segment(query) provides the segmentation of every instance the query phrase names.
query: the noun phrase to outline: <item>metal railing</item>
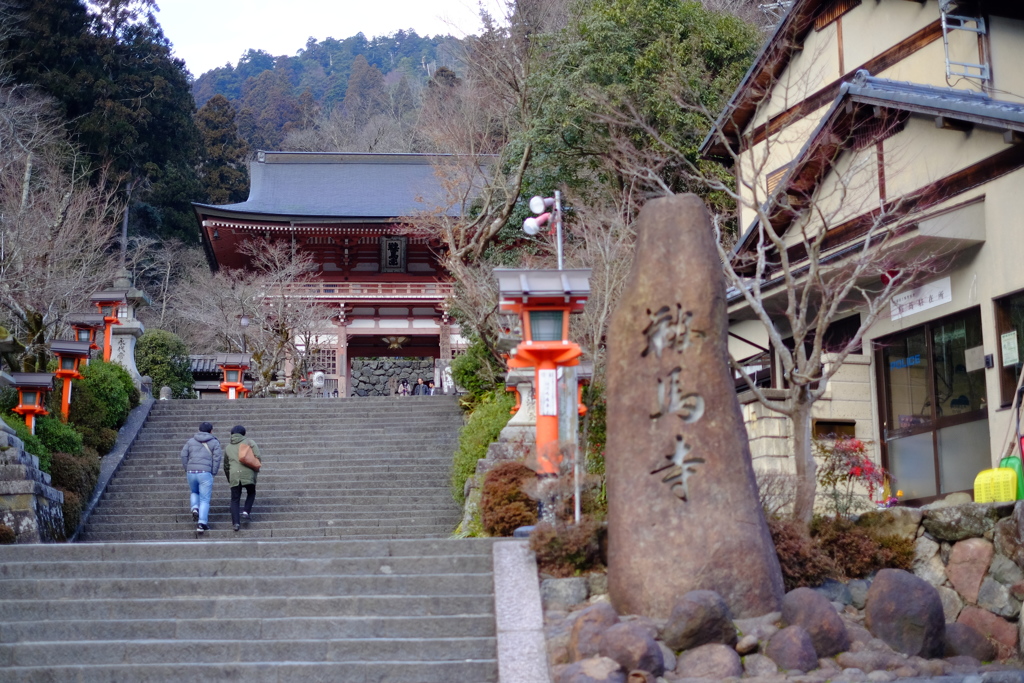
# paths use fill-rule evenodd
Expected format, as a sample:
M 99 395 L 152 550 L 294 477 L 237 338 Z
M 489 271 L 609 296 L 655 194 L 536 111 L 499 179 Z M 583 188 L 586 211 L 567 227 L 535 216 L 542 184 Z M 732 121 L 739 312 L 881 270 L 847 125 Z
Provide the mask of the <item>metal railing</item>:
M 348 300 L 369 299 L 418 299 L 434 301 L 440 301 L 452 295 L 454 286 L 450 283 L 369 283 L 347 282 L 336 283 L 324 282 L 311 282 L 286 285 L 285 296 L 324 299 L 344 299 Z

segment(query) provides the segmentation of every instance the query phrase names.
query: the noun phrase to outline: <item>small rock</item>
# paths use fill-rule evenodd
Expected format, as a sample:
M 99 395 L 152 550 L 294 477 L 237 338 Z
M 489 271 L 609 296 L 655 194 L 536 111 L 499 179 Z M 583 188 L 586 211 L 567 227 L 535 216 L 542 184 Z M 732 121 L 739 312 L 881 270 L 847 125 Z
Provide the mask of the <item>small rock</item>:
M 857 643 L 864 645 L 874 638 L 869 631 L 861 625 L 855 624 L 846 624 L 847 632 L 851 641 L 851 650 Z
M 738 654 L 745 655 L 754 652 L 758 649 L 759 642 L 758 638 L 752 635 L 746 635 L 740 638 L 735 647 Z
M 979 538 L 969 538 L 955 544 L 952 549 L 946 571 L 953 588 L 969 603 L 977 603 L 979 590 L 983 580 L 987 573 L 994 554 L 994 544 Z
M 633 622 L 621 622 L 610 627 L 604 631 L 599 644 L 599 655 L 616 661 L 626 671 L 641 669 L 660 676 L 664 671 L 664 664 L 661 652 L 650 629 L 639 623 Z
M 952 673 L 969 674 L 977 673 L 982 663 L 973 657 L 961 655 L 946 658 L 946 662 L 950 665 Z
M 741 677 L 743 673 L 743 667 L 739 656 L 731 646 L 719 643 L 709 643 L 681 653 L 678 658 L 675 673 L 678 677 L 684 676 L 696 678 L 710 678 L 719 680 L 732 676 Z
M 909 655 L 921 655 L 927 657 L 940 656 L 943 650 L 944 616 L 941 600 L 935 587 L 906 571 L 895 569 L 882 569 L 876 576 L 869 590 L 865 610 L 865 626 L 875 636 L 882 639 L 897 651 Z
M 993 579 L 1006 586 L 1011 586 L 1020 582 L 1024 581 L 1024 572 L 1011 560 L 1003 555 L 996 553 L 993 558 L 990 567 L 989 572 Z
M 893 673 L 899 678 L 907 678 L 914 677 L 919 675 L 919 671 L 915 668 L 908 665 L 904 665 L 894 670 Z
M 647 671 L 641 670 L 634 670 L 629 672 L 625 683 L 656 683 L 656 677 Z
M 915 558 L 912 564 L 913 573 L 929 583 L 936 586 L 941 585 L 947 581 L 945 566 L 939 556 L 939 544 L 926 536 L 920 536 L 915 543 Z
M 782 618 L 786 624 L 801 626 L 810 636 L 818 657 L 830 657 L 849 648 L 850 639 L 842 620 L 823 594 L 808 588 L 798 588 L 784 595 L 782 603 Z
M 954 589 L 944 586 L 939 586 L 937 589 L 943 609 L 944 617 L 946 623 L 954 622 L 963 608 L 964 603 L 960 596 Z
M 831 658 L 819 658 L 818 666 L 818 670 L 825 672 L 838 672 L 842 670 L 836 660 Z
M 992 660 L 996 654 L 996 648 L 987 638 L 971 626 L 961 623 L 946 624 L 945 641 L 945 649 L 944 653 L 946 657 L 966 655 L 982 661 Z
M 896 679 L 896 675 L 888 671 L 877 670 L 867 674 L 867 680 L 873 683 L 889 683 Z
M 555 683 L 626 683 L 626 674 L 614 660 L 601 657 L 592 657 L 574 663 L 558 670 L 555 677 Z
M 759 617 L 733 620 L 733 623 L 737 631 L 744 635 L 751 635 L 762 641 L 767 640 L 779 630 L 778 623 L 781 619 L 781 612 L 772 612 Z
M 600 648 L 600 639 L 604 632 L 609 628 L 620 621 L 617 614 L 609 603 L 598 603 L 580 610 L 574 621 L 571 632 L 570 641 L 570 655 L 573 661 L 578 661 L 598 655 Z
M 924 511 L 945 508 L 953 506 L 957 506 L 973 502 L 971 495 L 964 492 L 952 493 L 943 498 L 921 507 L 920 509 Z
M 921 509 L 906 507 L 894 507 L 883 510 L 867 512 L 861 515 L 857 521 L 857 525 L 870 527 L 873 533 L 880 535 L 896 535 L 911 540 L 915 538 L 924 514 Z
M 990 577 L 985 577 L 978 593 L 977 602 L 978 606 L 1002 617 L 1014 618 L 1021 613 L 1021 602 L 1011 596 L 1008 588 Z
M 676 651 L 687 650 L 710 643 L 721 643 L 732 647 L 737 641 L 736 630 L 732 622 L 728 607 L 719 594 L 708 590 L 690 591 L 678 599 L 674 605 L 661 635 L 662 639 L 671 648 Z
M 764 655 L 758 654 L 751 654 L 743 658 L 743 664 L 744 672 L 747 677 L 766 676 L 773 676 L 777 674 L 779 669 L 776 663 L 770 658 Z
M 791 625 L 782 629 L 772 636 L 768 643 L 765 654 L 784 670 L 791 670 L 810 671 L 817 667 L 817 657 L 811 635 L 800 625 Z
M 596 573 L 586 576 L 590 596 L 608 594 L 608 583 L 607 574 L 603 573 Z
M 940 545 L 939 556 L 944 564 L 948 564 L 952 547 L 953 546 L 949 542 L 943 541 Z
M 950 667 L 946 661 L 939 659 L 927 659 L 915 656 L 909 658 L 908 665 L 914 668 L 923 676 L 942 676 L 948 674 Z
M 569 608 L 586 601 L 588 594 L 587 580 L 581 576 L 561 579 L 547 579 L 541 582 L 540 588 L 542 603 L 545 609 L 552 609 Z
M 866 649 L 858 653 L 848 652 L 842 653 L 836 657 L 837 664 L 845 669 L 850 668 L 856 668 L 865 672 L 896 669 L 904 665 L 907 660 L 892 652 Z
M 657 643 L 662 653 L 663 664 L 666 671 L 672 671 L 676 668 L 677 659 L 676 654 L 661 641 L 658 639 Z
M 859 610 L 864 608 L 866 601 L 867 592 L 870 586 L 870 582 L 863 579 L 855 579 L 850 581 L 847 587 L 850 593 L 852 606 Z
M 824 595 L 830 603 L 839 603 L 844 606 L 852 603 L 852 597 L 847 586 L 841 582 L 834 579 L 826 579 L 824 583 L 820 586 L 815 588 L 814 590 Z

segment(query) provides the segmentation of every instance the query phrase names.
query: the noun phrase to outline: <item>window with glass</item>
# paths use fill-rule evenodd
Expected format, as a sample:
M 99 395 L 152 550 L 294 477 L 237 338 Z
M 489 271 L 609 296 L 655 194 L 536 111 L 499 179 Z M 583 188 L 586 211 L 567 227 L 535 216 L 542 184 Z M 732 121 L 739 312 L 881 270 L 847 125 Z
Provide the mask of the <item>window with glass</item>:
M 986 398 L 986 383 L 982 344 L 980 309 L 975 309 L 923 325 L 876 342 L 883 422 L 882 428 L 884 464 L 907 499 L 926 498 L 954 491 L 970 490 L 976 473 L 991 466 Z
M 534 341 L 558 341 L 562 340 L 563 329 L 562 328 L 564 311 L 559 310 L 555 311 L 529 311 L 529 317 L 531 332 L 531 339 Z
M 1022 351 L 1024 351 L 1024 291 L 996 300 L 995 310 L 999 355 L 998 372 L 1000 384 L 1000 401 L 1002 406 L 1007 407 L 1012 404 L 1014 391 L 1024 363 Z

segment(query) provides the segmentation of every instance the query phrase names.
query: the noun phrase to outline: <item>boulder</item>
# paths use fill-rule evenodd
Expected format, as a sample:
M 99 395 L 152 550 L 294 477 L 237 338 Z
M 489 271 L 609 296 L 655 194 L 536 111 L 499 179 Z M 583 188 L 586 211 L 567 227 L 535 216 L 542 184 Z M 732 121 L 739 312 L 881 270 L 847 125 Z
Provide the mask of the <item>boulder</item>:
M 569 650 L 571 659 L 577 661 L 592 657 L 597 656 L 600 650 L 600 641 L 604 631 L 620 621 L 617 614 L 610 604 L 601 602 L 588 607 L 580 611 L 573 624 L 570 636 Z
M 827 598 L 820 592 L 807 588 L 798 588 L 784 595 L 782 606 L 782 619 L 788 625 L 799 625 L 810 635 L 817 657 L 831 657 L 849 648 L 850 640 L 842 620 Z
M 995 548 L 997 554 L 1005 556 L 1019 566 L 1024 566 L 1024 543 L 1018 536 L 1018 526 L 1016 508 L 1013 516 L 998 521 L 993 530 L 993 540 Z
M 958 617 L 957 623 L 965 624 L 972 627 L 983 635 L 996 643 L 1001 658 L 1017 652 L 1018 633 L 1016 625 L 1009 622 L 1005 619 L 983 609 L 973 606 L 965 606 Z
M 700 590 L 686 593 L 675 602 L 661 634 L 662 640 L 675 651 L 686 650 L 710 643 L 721 643 L 732 646 L 737 642 L 736 630 L 731 619 L 729 608 L 721 597 L 713 591 Z
M 997 552 L 994 556 L 990 565 L 989 573 L 992 578 L 1002 584 L 1009 587 L 1024 581 L 1024 571 L 1014 562 L 1004 555 Z
M 652 633 L 640 623 L 621 622 L 605 630 L 599 645 L 599 655 L 616 661 L 625 670 L 643 669 L 659 677 L 664 671 L 663 657 Z
M 925 509 L 922 525 L 935 538 L 952 542 L 984 536 L 986 532 L 991 531 L 1001 516 L 1000 506 L 993 504 L 964 503 L 947 507 Z
M 990 577 L 986 576 L 983 581 L 976 601 L 978 606 L 1002 617 L 1015 618 L 1021 613 L 1021 602 L 1010 594 L 1009 588 Z
M 580 661 L 558 670 L 554 678 L 555 683 L 626 683 L 627 675 L 615 661 L 607 658 L 599 657 L 592 657 Z
M 945 657 L 960 656 L 969 656 L 981 661 L 990 661 L 996 656 L 996 648 L 985 636 L 972 627 L 964 623 L 947 624 L 945 635 L 945 648 L 944 653 Z
M 839 654 L 836 658 L 837 664 L 844 669 L 855 668 L 865 672 L 880 671 L 892 671 L 906 665 L 907 660 L 891 651 L 865 649 L 858 652 L 846 652 Z
M 676 654 L 661 641 L 657 641 L 658 646 L 662 653 L 663 664 L 666 671 L 672 671 L 676 668 L 677 659 Z
M 817 668 L 818 664 L 816 653 L 810 634 L 800 625 L 786 626 L 771 637 L 764 653 L 781 668 L 785 670 L 798 670 L 806 672 Z
M 684 652 L 679 655 L 674 673 L 677 677 L 721 679 L 742 676 L 743 668 L 739 655 L 729 646 L 718 643 L 710 643 Z
M 957 492 L 949 494 L 943 498 L 921 507 L 921 511 L 933 510 L 972 503 L 973 499 L 969 493 L 963 492 Z
M 952 585 L 968 603 L 977 603 L 979 590 L 983 580 L 989 569 L 994 553 L 994 547 L 992 543 L 980 538 L 969 538 L 955 544 L 952 548 L 946 573 Z
M 944 616 L 941 600 L 934 586 L 906 571 L 895 569 L 884 569 L 878 572 L 869 589 L 865 609 L 865 626 L 876 637 L 880 638 L 895 650 L 911 656 L 934 657 L 941 656 L 943 650 Z
M 944 586 L 937 587 L 943 609 L 944 617 L 947 624 L 956 621 L 957 618 L 964 606 L 964 602 L 958 593 L 954 589 Z
M 912 540 L 916 537 L 917 532 L 923 518 L 923 511 L 917 508 L 901 507 L 894 507 L 883 510 L 867 512 L 861 515 L 857 522 L 858 526 L 866 526 L 871 528 L 873 533 L 881 535 L 893 535 Z
M 779 667 L 772 659 L 767 656 L 759 654 L 751 654 L 744 657 L 742 661 L 745 675 L 748 677 L 769 676 L 777 675 L 779 671 Z
M 847 586 L 851 597 L 851 603 L 856 609 L 860 610 L 864 608 L 866 601 L 867 592 L 870 586 L 870 581 L 863 579 L 854 579 L 849 582 Z
M 567 609 L 586 601 L 588 594 L 588 584 L 585 577 L 573 577 L 572 578 L 548 579 L 541 581 L 540 590 L 542 602 L 545 609 Z

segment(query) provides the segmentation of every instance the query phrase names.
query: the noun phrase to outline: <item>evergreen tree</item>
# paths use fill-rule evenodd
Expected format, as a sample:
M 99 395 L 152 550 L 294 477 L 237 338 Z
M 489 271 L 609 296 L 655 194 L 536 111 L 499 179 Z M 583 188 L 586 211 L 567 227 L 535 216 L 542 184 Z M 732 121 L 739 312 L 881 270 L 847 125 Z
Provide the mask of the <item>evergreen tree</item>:
M 199 174 L 207 201 L 214 204 L 226 204 L 244 201 L 248 192 L 249 177 L 245 162 L 249 149 L 244 140 L 240 139 L 234 108 L 224 95 L 215 95 L 199 111 L 196 118 L 203 144 L 203 161 L 200 167 Z
M 369 64 L 364 56 L 360 55 L 353 62 L 351 75 L 348 81 L 343 107 L 344 114 L 353 120 L 356 126 L 362 126 L 374 115 L 384 112 L 388 108 L 389 99 L 383 75 L 379 69 Z

